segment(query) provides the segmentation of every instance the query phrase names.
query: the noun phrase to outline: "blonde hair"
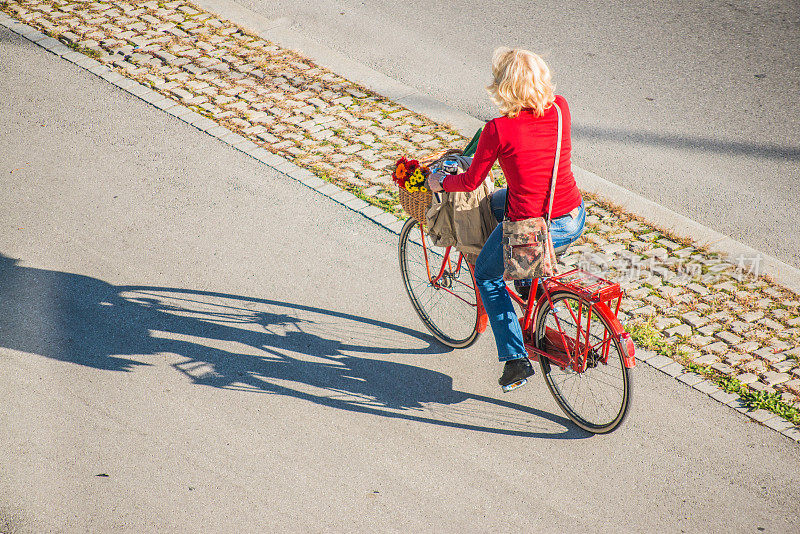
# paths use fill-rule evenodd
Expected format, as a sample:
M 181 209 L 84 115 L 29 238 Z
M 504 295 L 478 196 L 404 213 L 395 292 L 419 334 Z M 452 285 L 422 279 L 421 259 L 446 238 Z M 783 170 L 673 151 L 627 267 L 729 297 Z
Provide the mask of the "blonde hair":
M 521 108 L 532 108 L 535 116 L 542 116 L 545 110 L 551 107 L 555 99 L 555 86 L 552 82 L 549 69 L 541 57 L 527 50 L 501 47 L 495 50 L 492 63 L 493 83 L 486 88 L 492 100 L 496 104 L 503 115 L 513 118 L 519 115 Z

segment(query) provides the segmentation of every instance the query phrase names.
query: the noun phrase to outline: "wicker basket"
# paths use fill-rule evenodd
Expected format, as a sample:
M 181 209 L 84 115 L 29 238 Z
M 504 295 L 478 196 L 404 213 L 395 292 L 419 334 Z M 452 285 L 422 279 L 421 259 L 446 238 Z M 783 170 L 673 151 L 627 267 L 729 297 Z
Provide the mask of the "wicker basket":
M 432 192 L 410 192 L 401 187 L 399 189 L 399 200 L 405 212 L 415 219 L 422 225 L 426 225 L 426 214 L 432 203 Z M 419 160 L 421 165 L 428 167 L 435 162 L 444 157 L 451 154 L 460 154 L 461 150 L 452 149 L 431 154 Z
M 399 200 L 405 212 L 418 221 L 422 225 L 426 225 L 426 214 L 432 202 L 432 192 L 428 191 L 424 192 L 414 191 L 416 192 L 410 192 L 400 186 L 399 191 Z

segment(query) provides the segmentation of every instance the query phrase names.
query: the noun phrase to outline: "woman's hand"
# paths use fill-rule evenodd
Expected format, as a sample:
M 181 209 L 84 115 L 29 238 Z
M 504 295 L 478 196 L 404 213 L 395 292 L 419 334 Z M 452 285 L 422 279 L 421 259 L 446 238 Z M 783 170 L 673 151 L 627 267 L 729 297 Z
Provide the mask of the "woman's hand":
M 430 174 L 427 180 L 427 188 L 433 192 L 439 192 L 444 190 L 441 182 L 445 174 L 440 171 L 438 171 Z

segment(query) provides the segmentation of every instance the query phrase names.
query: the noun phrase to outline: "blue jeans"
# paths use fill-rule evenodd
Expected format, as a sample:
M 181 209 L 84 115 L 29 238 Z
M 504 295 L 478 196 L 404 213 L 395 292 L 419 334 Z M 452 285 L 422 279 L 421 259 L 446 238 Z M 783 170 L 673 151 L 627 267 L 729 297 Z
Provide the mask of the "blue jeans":
M 506 190 L 502 189 L 494 192 L 491 201 L 491 207 L 496 219 L 500 222 L 487 240 L 476 262 L 475 271 L 476 284 L 478 288 L 495 337 L 500 362 L 527 357 L 527 352 L 524 346 L 521 328 L 511 299 L 506 290 L 506 285 L 503 279 L 504 268 L 502 254 L 502 223 L 505 207 Z M 585 208 L 582 202 L 577 216 L 573 219 L 569 214 L 552 220 L 550 229 L 554 247 L 557 248 L 573 242 L 582 234 L 585 222 Z

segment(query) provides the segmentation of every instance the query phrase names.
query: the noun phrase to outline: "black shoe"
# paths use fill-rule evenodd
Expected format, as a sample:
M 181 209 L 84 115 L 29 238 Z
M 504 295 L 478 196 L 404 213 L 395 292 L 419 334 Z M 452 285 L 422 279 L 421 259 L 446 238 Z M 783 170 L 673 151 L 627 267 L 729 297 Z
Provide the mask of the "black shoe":
M 517 293 L 521 296 L 523 300 L 527 300 L 529 295 L 532 283 L 532 279 L 524 279 L 520 280 L 514 280 L 514 286 Z
M 528 377 L 533 376 L 535 372 L 528 358 L 524 357 L 518 359 L 510 360 L 505 363 L 503 373 L 498 382 L 504 392 L 508 392 L 525 384 Z

